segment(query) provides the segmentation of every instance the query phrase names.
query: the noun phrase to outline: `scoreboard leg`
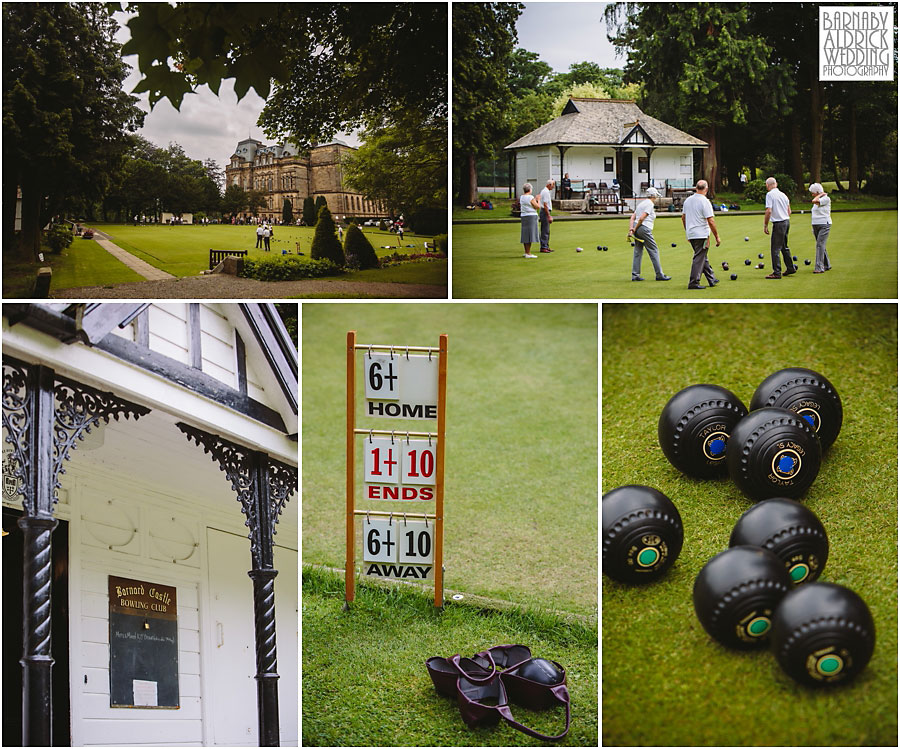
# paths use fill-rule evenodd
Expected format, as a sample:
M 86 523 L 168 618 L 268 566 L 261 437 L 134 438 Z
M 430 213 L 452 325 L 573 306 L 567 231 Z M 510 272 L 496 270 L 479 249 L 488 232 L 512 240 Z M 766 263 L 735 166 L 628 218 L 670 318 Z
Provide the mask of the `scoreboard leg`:
M 447 334 L 441 334 L 439 341 L 438 404 L 437 431 L 435 509 L 435 535 L 434 576 L 434 606 L 443 610 L 443 517 L 444 485 L 445 413 L 447 368 L 448 338 Z
M 345 572 L 345 610 L 349 609 L 349 603 L 353 601 L 355 596 L 355 551 L 354 547 L 355 537 L 355 437 L 355 361 L 356 331 L 348 331 L 347 336 L 347 407 L 346 419 L 347 423 L 346 446 L 346 545 Z

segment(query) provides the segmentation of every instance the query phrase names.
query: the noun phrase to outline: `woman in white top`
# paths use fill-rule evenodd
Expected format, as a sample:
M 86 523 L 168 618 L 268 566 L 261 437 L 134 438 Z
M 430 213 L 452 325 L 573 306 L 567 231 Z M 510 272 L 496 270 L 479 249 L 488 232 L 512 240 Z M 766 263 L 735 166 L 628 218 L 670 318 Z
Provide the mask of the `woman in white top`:
M 824 273 L 832 268 L 826 250 L 826 246 L 832 222 L 831 215 L 831 201 L 820 183 L 814 183 L 809 186 L 809 190 L 812 195 L 812 229 L 816 242 L 816 253 L 814 273 Z
M 538 211 L 540 207 L 540 203 L 532 193 L 533 187 L 530 182 L 523 185 L 523 194 L 519 197 L 521 221 L 521 236 L 520 241 L 524 246 L 524 258 L 535 259 L 537 256 L 530 253 L 531 244 L 540 241 L 538 221 Z
M 657 281 L 667 281 L 672 279 L 662 271 L 659 256 L 659 251 L 652 233 L 654 222 L 656 217 L 653 199 L 659 196 L 658 190 L 651 186 L 646 191 L 647 198 L 638 204 L 630 219 L 630 228 L 628 234 L 628 238 L 634 237 L 634 247 L 632 271 L 632 281 L 644 281 L 640 274 L 643 250 L 646 249 L 654 269 Z

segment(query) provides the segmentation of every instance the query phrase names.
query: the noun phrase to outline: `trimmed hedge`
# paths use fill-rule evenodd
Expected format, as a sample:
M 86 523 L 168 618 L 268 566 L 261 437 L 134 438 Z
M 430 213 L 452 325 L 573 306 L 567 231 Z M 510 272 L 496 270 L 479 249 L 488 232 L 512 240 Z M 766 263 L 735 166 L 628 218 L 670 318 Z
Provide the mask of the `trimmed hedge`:
M 349 264 L 352 256 L 356 259 L 354 265 L 358 265 L 359 269 L 365 270 L 379 267 L 379 260 L 373 247 L 367 238 L 359 228 L 352 223 L 348 228 L 344 246 L 344 251 L 347 256 Z
M 447 254 L 448 246 L 448 234 L 439 234 L 434 237 L 434 243 L 436 248 L 439 253 Z
M 756 179 L 746 183 L 744 190 L 744 198 L 748 201 L 758 203 L 764 203 L 767 190 L 765 186 L 765 181 L 761 179 Z
M 309 260 L 293 255 L 244 259 L 241 277 L 250 278 L 262 281 L 288 281 L 310 279 L 338 275 L 344 271 L 329 259 Z
M 311 247 L 310 254 L 313 259 L 328 259 L 339 267 L 343 267 L 346 263 L 344 251 L 338 238 L 335 223 L 326 204 L 319 209 L 314 235 Z

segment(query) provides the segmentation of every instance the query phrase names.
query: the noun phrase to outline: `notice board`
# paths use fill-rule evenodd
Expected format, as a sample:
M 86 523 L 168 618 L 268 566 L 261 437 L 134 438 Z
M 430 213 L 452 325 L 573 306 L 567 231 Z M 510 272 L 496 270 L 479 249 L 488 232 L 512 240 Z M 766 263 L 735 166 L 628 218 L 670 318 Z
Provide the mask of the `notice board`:
M 179 708 L 177 620 L 176 588 L 146 581 L 109 576 L 109 642 L 110 664 L 110 706 L 129 708 Z

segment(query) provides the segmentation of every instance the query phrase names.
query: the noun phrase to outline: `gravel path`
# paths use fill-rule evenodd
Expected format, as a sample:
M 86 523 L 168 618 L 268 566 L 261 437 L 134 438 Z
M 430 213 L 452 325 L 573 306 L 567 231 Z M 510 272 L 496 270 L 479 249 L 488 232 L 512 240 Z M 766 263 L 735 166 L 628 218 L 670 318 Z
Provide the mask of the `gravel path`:
M 265 282 L 222 274 L 200 276 L 191 276 L 178 279 L 135 282 L 110 286 L 98 286 L 52 289 L 51 296 L 56 299 L 84 299 L 107 298 L 134 299 L 200 298 L 209 299 L 281 299 L 307 295 L 319 294 L 335 296 L 348 295 L 367 295 L 378 298 L 447 298 L 447 286 L 439 286 L 377 282 L 360 282 L 309 280 L 299 281 Z

